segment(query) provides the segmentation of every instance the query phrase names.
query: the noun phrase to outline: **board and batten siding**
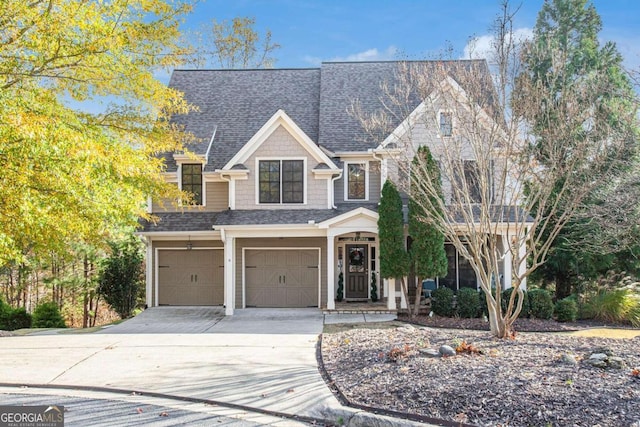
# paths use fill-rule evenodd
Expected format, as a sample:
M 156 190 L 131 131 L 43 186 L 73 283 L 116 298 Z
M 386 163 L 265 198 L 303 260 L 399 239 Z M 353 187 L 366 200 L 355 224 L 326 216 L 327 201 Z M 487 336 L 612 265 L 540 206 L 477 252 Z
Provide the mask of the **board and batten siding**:
M 156 213 L 160 212 L 197 211 L 220 212 L 228 209 L 229 203 L 229 199 L 228 182 L 205 182 L 206 200 L 206 206 L 195 206 L 179 207 L 175 206 L 174 202 L 169 199 L 163 199 L 162 204 L 154 200 L 152 207 L 152 212 Z
M 302 248 L 320 248 L 320 263 L 320 284 L 321 288 L 320 299 L 320 304 L 323 308 L 327 303 L 327 277 L 326 238 L 262 238 L 258 239 L 244 238 L 238 238 L 236 241 L 236 274 L 235 281 L 236 285 L 235 306 L 236 309 L 241 309 L 243 302 L 243 271 L 244 267 L 242 258 L 243 254 L 243 248 L 272 248 L 293 249 L 297 247 Z

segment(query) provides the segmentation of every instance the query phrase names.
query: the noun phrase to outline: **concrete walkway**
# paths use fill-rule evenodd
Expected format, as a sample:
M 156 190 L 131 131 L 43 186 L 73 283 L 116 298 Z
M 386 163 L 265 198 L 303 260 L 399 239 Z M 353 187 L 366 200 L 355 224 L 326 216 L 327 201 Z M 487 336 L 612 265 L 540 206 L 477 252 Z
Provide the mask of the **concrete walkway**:
M 94 334 L 65 334 L 0 338 L 0 383 L 24 384 L 93 386 L 162 393 L 170 395 L 213 400 L 264 410 L 335 421 L 341 418 L 347 425 L 414 425 L 404 420 L 386 419 L 341 406 L 325 384 L 318 370 L 316 358 L 316 344 L 323 327 L 323 313 L 316 309 L 255 309 L 237 310 L 234 316 L 206 320 L 192 319 L 192 323 L 175 319 L 173 327 L 166 326 L 163 334 L 161 325 L 152 325 L 151 319 L 165 308 L 147 310 L 135 319 Z M 149 329 L 155 333 L 140 333 Z M 371 416 L 378 420 L 372 424 Z M 191 333 L 203 329 L 201 333 Z

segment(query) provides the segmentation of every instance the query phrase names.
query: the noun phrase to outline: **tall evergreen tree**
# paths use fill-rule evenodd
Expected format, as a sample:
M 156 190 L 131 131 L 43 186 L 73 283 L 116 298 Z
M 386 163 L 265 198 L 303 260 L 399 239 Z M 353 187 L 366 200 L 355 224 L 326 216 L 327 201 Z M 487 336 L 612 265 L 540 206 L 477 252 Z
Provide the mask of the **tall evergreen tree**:
M 521 84 L 545 89 L 549 97 L 536 108 L 524 108 L 534 136 L 538 139 L 536 158 L 544 167 L 557 162 L 558 157 L 566 164 L 576 161 L 572 149 L 585 138 L 593 138 L 597 142 L 597 129 L 601 129 L 601 139 L 616 138 L 625 141 L 626 159 L 633 159 L 636 154 L 637 128 L 634 120 L 629 120 L 636 112 L 635 96 L 632 85 L 622 66 L 622 58 L 614 43 L 608 42 L 601 47 L 597 36 L 603 26 L 593 4 L 586 0 L 546 0 L 539 14 L 534 30 L 534 38 L 524 49 L 523 62 L 525 71 L 521 76 Z M 576 215 L 555 237 L 546 263 L 537 274 L 542 280 L 555 282 L 557 298 L 564 298 L 571 293 L 573 283 L 582 278 L 594 276 L 618 265 L 618 256 L 626 257 L 639 242 L 627 239 L 628 247 L 619 247 L 616 239 L 604 232 L 609 224 L 593 220 L 592 211 L 598 206 L 606 206 L 605 200 L 613 197 L 617 189 L 612 183 L 637 170 L 627 162 L 617 164 L 599 162 L 600 167 L 606 168 L 611 179 L 601 182 L 598 189 L 586 198 Z M 553 230 L 553 225 L 564 213 L 564 184 L 560 178 L 551 197 L 560 207 L 549 219 L 551 224 L 540 224 L 548 230 Z M 585 111 L 592 111 L 590 122 L 576 121 L 566 113 L 575 109 L 576 103 Z M 550 137 L 558 138 L 558 133 L 549 131 L 564 126 L 568 129 L 556 143 L 550 144 L 543 140 Z M 577 170 L 596 167 L 583 156 L 580 164 L 575 165 Z M 612 160 L 621 158 L 619 151 L 611 154 Z M 559 93 L 570 93 L 575 95 L 565 99 Z M 601 219 L 611 219 L 611 215 L 600 215 Z M 597 241 L 595 245 L 588 244 L 588 240 Z M 555 147 L 552 151 L 539 147 Z
M 409 203 L 409 234 L 412 239 L 410 255 L 414 270 L 418 280 L 414 310 L 414 314 L 418 314 L 421 295 L 421 284 L 423 279 L 441 277 L 445 276 L 447 272 L 447 259 L 444 247 L 445 237 L 441 230 L 434 226 L 433 221 L 441 220 L 443 215 L 436 200 L 426 204 L 421 198 L 426 197 L 427 191 L 412 191 Z M 440 188 L 440 198 L 442 198 L 441 181 L 439 168 L 428 147 L 421 146 L 412 162 L 412 176 L 418 178 L 411 181 L 412 190 L 427 180 Z M 436 211 L 427 211 L 425 206 L 433 207 Z
M 410 267 L 409 256 L 405 248 L 404 221 L 403 222 L 402 201 L 400 195 L 395 185 L 388 179 L 383 186 L 381 194 L 381 199 L 378 211 L 379 216 L 378 223 L 380 262 L 380 273 L 382 278 L 391 279 L 400 279 L 403 293 L 408 302 L 408 294 L 406 284 L 404 277 L 408 275 Z M 394 298 L 394 295 L 389 295 L 389 298 Z

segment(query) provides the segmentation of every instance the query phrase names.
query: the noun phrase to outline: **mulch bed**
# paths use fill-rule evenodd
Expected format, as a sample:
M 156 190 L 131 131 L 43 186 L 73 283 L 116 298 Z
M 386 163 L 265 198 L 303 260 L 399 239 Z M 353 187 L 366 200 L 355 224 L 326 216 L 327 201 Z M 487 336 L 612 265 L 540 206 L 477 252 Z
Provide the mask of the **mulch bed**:
M 413 320 L 430 325 L 426 327 L 399 323 L 383 326 L 365 325 L 323 334 L 321 351 L 323 365 L 331 383 L 353 404 L 483 426 L 627 426 L 640 427 L 640 376 L 634 374 L 633 368 L 640 368 L 640 338 L 626 339 L 587 338 L 554 333 L 524 332 L 528 330 L 557 332 L 603 325 L 585 323 L 567 324 L 522 318 L 515 327 L 520 332 L 515 340 L 499 340 L 490 336 L 487 323 L 479 319 L 450 319 L 425 317 Z M 421 350 L 436 349 L 445 344 L 454 347 L 463 341 L 474 346 L 481 352 L 434 358 L 426 356 Z M 622 369 L 596 367 L 586 362 L 592 353 L 605 351 L 624 360 Z

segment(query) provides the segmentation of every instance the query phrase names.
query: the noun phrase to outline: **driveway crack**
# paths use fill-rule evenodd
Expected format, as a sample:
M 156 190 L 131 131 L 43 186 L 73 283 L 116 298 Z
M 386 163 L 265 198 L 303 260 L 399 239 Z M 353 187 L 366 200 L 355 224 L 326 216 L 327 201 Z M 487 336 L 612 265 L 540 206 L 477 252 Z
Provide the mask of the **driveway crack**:
M 103 348 L 97 350 L 93 353 L 89 355 L 78 361 L 50 380 L 47 384 L 51 384 L 68 372 L 77 366 L 91 358 L 104 350 L 108 350 L 113 348 L 120 343 L 116 342 L 117 343 L 110 344 Z

